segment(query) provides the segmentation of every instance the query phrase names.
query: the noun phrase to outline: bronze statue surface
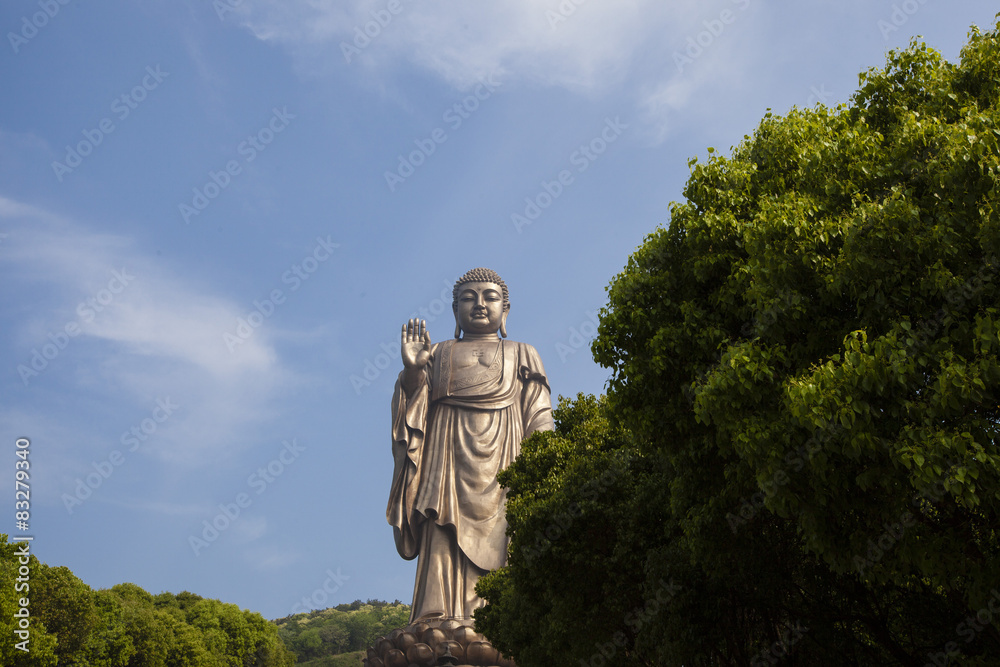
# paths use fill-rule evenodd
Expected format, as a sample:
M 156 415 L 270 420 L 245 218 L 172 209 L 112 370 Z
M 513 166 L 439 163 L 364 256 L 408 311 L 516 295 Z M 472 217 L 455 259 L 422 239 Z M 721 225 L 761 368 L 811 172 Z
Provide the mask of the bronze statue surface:
M 394 470 L 386 518 L 393 527 L 397 550 L 404 559 L 418 559 L 410 623 L 432 619 L 454 619 L 470 624 L 473 610 L 483 604 L 473 588 L 481 575 L 506 563 L 507 545 L 504 489 L 497 483 L 496 475 L 519 455 L 521 441 L 536 430 L 553 430 L 550 391 L 540 357 L 531 345 L 505 340 L 509 301 L 506 285 L 494 271 L 480 268 L 470 271 L 457 281 L 452 297 L 456 321 L 455 339 L 432 344 L 424 320 L 410 320 L 401 330 L 401 352 L 404 368 L 397 380 L 392 401 L 392 443 Z

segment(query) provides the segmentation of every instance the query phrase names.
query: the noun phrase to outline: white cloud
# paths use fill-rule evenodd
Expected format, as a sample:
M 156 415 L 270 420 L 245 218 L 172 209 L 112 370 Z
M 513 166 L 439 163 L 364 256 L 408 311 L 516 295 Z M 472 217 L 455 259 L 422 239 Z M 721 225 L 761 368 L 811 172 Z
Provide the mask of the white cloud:
M 115 504 L 137 512 L 146 513 L 146 512 L 168 516 L 192 516 L 199 517 L 209 513 L 209 509 L 202 505 L 165 502 L 150 502 L 134 501 L 126 502 L 116 501 Z
M 263 545 L 246 549 L 243 553 L 244 560 L 255 570 L 283 570 L 299 561 L 301 557 L 298 552 L 278 545 Z
M 694 89 L 694 83 L 689 79 L 676 78 L 658 84 L 640 94 L 640 107 L 647 125 L 653 129 L 653 143 L 659 143 L 666 138 L 671 126 L 671 117 L 686 105 Z
M 233 521 L 233 532 L 235 533 L 237 541 L 244 544 L 258 540 L 266 534 L 268 526 L 267 517 L 258 515 L 256 516 L 243 516 Z
M 0 259 L 11 277 L 7 284 L 28 298 L 16 304 L 24 311 L 12 333 L 15 366 L 31 367 L 32 350 L 39 350 L 71 325 L 78 327 L 79 334 L 67 340 L 56 358 L 36 376 L 30 376 L 24 391 L 61 392 L 68 396 L 101 397 L 117 432 L 123 432 L 150 416 L 157 399 L 168 397 L 181 407 L 161 423 L 142 451 L 182 466 L 198 466 L 229 457 L 253 442 L 254 429 L 271 415 L 274 391 L 296 380 L 282 366 L 269 336 L 275 325 L 262 326 L 231 353 L 222 335 L 235 332 L 238 317 L 245 316 L 247 308 L 179 276 L 155 257 L 147 255 L 127 237 L 97 233 L 38 208 L 0 196 L 0 221 L 8 232 Z M 93 429 L 82 428 L 79 436 L 61 447 L 87 446 L 100 455 L 121 444 L 85 435 Z M 25 411 L 43 420 L 46 409 L 34 404 Z M 63 473 L 70 478 L 78 472 L 69 464 Z
M 363 71 L 366 81 L 390 97 L 395 95 L 384 83 L 402 63 L 415 64 L 460 90 L 469 89 L 487 76 L 500 81 L 507 89 L 522 84 L 559 87 L 587 96 L 614 95 L 626 105 L 633 105 L 643 130 L 653 144 L 664 141 L 670 132 L 694 120 L 682 116 L 693 107 L 724 103 L 748 85 L 747 69 L 759 66 L 758 56 L 765 48 L 750 0 L 723 0 L 709 4 L 687 0 L 665 3 L 654 0 L 627 0 L 616 2 L 596 0 L 512 0 L 501 3 L 465 3 L 400 0 L 402 10 L 386 22 L 388 0 L 354 0 L 346 3 L 321 0 L 245 0 L 239 9 L 241 23 L 260 39 L 289 50 L 300 72 L 314 75 L 349 66 Z M 346 47 L 353 50 L 347 65 L 342 49 Z
M 702 6 L 692 0 L 665 3 L 654 0 L 626 0 L 611 2 L 596 0 L 511 0 L 501 3 L 466 3 L 401 0 L 401 11 L 393 16 L 386 11 L 387 0 L 356 0 L 350 3 L 315 0 L 250 0 L 240 7 L 241 20 L 259 39 L 284 45 L 302 58 L 316 58 L 318 45 L 334 48 L 341 65 L 345 65 L 341 44 L 353 45 L 357 34 L 361 55 L 351 54 L 353 67 L 360 61 L 376 68 L 391 66 L 398 59 L 417 63 L 460 89 L 475 85 L 479 77 L 494 73 L 509 80 L 521 80 L 586 92 L 620 82 L 634 57 L 684 34 L 683 27 L 702 14 Z M 328 50 L 322 58 L 330 59 L 334 51 Z M 365 26 L 374 37 L 364 35 Z
M 7 218 L 28 216 L 50 220 L 55 220 L 55 217 L 50 215 L 39 209 L 23 203 L 0 197 L 0 218 Z

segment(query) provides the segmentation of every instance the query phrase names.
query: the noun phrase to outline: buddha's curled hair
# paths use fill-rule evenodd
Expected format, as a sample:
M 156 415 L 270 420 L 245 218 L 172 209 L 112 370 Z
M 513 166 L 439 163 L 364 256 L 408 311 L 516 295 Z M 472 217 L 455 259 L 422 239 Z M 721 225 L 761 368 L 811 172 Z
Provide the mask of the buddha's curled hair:
M 491 282 L 500 286 L 502 290 L 503 304 L 504 311 L 509 310 L 510 306 L 508 289 L 506 284 L 496 272 L 489 268 L 479 267 L 466 272 L 462 277 L 457 280 L 453 289 L 453 307 L 456 306 L 461 285 L 472 282 Z

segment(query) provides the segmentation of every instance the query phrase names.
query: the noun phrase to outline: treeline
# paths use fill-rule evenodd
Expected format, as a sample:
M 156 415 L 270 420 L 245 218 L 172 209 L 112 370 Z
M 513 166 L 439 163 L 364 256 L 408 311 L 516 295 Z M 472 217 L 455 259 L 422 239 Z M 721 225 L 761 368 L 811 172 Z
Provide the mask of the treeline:
M 93 590 L 65 567 L 49 567 L 30 555 L 28 580 L 18 582 L 19 546 L 8 542 L 7 535 L 0 534 L 0 651 L 0 665 L 19 667 L 51 667 L 57 665 L 85 665 L 91 667 L 292 667 L 297 659 L 280 640 L 276 626 L 257 614 L 230 604 L 188 593 L 152 595 L 135 584 L 123 583 L 109 589 Z M 30 653 L 16 649 L 19 599 L 29 598 Z
M 360 652 L 371 646 L 378 637 L 388 634 L 393 629 L 407 626 L 411 608 L 397 600 L 392 603 L 375 600 L 362 601 L 357 600 L 352 603 L 338 605 L 337 607 L 290 616 L 274 621 L 277 626 L 279 636 L 295 654 L 300 664 L 305 664 L 309 667 L 336 667 L 360 664 Z

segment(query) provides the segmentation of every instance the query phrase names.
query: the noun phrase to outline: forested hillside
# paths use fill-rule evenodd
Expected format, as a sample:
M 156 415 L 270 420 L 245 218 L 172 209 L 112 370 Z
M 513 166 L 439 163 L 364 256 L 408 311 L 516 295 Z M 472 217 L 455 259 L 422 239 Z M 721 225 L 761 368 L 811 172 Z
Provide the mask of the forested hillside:
M 392 603 L 373 600 L 364 603 L 358 600 L 352 603 L 291 616 L 275 621 L 280 637 L 289 648 L 294 651 L 300 664 L 309 667 L 340 667 L 360 664 L 364 649 L 372 645 L 377 638 L 406 625 L 409 619 L 410 607 L 397 600 Z
M 297 662 L 312 667 L 336 667 L 360 664 L 360 650 L 389 630 L 407 624 L 409 607 L 399 602 L 359 601 L 270 622 L 255 612 L 188 592 L 152 594 L 129 582 L 94 591 L 65 567 L 53 567 L 40 562 L 34 555 L 27 556 L 27 573 L 19 573 L 19 545 L 8 542 L 8 536 L 0 532 L 0 632 L 5 639 L 0 644 L 0 665 L 19 667 L 53 667 L 57 665 L 87 665 L 93 667 L 290 667 Z M 16 648 L 19 600 L 27 597 L 28 652 Z

